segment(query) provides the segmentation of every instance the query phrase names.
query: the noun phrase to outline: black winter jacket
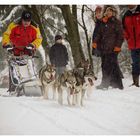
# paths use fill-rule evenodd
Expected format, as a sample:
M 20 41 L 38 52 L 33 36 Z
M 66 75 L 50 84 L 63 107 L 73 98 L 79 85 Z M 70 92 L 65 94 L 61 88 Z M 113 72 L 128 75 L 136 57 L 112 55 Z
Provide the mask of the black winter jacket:
M 58 43 L 57 43 L 53 45 L 50 50 L 49 55 L 51 63 L 52 65 L 53 63 L 56 67 L 60 67 L 65 66 L 68 64 L 68 55 L 66 47 L 62 44 Z

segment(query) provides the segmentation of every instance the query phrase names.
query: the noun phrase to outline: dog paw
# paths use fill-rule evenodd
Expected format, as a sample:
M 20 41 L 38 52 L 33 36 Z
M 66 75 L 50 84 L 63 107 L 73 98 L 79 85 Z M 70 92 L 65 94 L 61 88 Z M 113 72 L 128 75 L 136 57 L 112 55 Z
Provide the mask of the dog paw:
M 44 96 L 44 99 L 48 100 L 49 98 L 46 96 Z

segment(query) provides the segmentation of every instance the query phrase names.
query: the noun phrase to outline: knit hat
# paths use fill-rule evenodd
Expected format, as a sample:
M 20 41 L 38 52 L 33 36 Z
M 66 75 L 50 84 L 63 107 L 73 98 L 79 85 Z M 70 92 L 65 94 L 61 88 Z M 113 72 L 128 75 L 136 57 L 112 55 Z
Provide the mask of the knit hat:
M 55 37 L 55 41 L 62 39 L 62 36 L 60 35 L 56 35 Z
M 95 10 L 95 12 L 99 11 L 100 13 L 102 11 L 102 7 L 101 6 L 97 6 Z
M 23 11 L 22 14 L 21 19 L 25 20 L 26 21 L 31 21 L 32 17 L 32 15 L 30 11 Z

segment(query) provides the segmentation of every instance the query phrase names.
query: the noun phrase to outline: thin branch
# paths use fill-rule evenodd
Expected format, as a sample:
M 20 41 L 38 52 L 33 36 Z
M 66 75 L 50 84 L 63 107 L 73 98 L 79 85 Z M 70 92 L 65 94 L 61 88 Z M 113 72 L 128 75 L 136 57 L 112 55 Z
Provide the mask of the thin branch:
M 85 5 L 82 6 L 82 10 L 81 14 L 83 26 L 85 28 L 83 28 L 85 32 L 87 42 L 87 46 L 90 47 L 89 44 L 89 40 L 86 26 L 84 19 L 84 9 Z
M 41 15 L 43 16 L 47 9 L 48 9 L 47 5 L 44 9 L 44 11 L 43 9 Z
M 77 23 L 78 23 L 80 27 L 82 27 L 83 30 L 85 30 L 85 28 L 79 21 L 75 19 Z
M 92 13 L 96 12 L 94 11 L 86 5 L 84 6 L 91 11 Z

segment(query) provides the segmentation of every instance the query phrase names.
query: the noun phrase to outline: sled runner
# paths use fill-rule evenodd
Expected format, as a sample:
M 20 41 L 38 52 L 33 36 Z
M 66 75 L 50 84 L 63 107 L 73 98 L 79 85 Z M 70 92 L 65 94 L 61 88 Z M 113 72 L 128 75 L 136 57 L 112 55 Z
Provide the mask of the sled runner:
M 41 90 L 41 86 L 42 86 L 40 81 L 38 77 L 37 70 L 36 71 L 34 60 L 35 56 L 22 55 L 20 56 L 14 56 L 13 54 L 9 54 L 11 55 L 8 55 L 9 73 L 9 90 L 8 90 L 10 95 L 15 96 L 23 96 L 21 95 L 30 96 L 42 96 Z

